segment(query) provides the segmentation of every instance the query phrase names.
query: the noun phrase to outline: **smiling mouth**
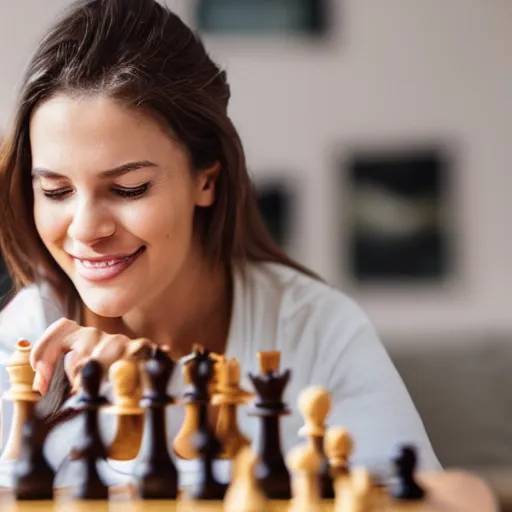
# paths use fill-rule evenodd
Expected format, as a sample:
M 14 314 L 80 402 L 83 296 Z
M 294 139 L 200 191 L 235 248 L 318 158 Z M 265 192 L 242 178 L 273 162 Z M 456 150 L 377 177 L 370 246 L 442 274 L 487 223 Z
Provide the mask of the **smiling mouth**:
M 136 251 L 130 255 L 121 258 L 117 258 L 106 261 L 98 261 L 82 260 L 75 258 L 76 269 L 79 275 L 83 278 L 90 281 L 103 281 L 111 279 L 119 275 L 133 264 L 145 251 L 146 247 L 142 246 Z

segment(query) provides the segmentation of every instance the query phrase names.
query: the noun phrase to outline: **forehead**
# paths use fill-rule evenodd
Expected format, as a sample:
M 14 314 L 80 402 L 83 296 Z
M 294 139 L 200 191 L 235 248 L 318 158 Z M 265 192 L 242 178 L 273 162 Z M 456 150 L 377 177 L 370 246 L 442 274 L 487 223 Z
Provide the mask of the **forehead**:
M 153 117 L 141 110 L 130 109 L 112 99 L 100 95 L 92 96 L 72 97 L 65 95 L 58 95 L 44 102 L 35 109 L 30 122 L 30 136 L 33 166 L 43 166 L 56 171 L 75 166 L 97 168 L 113 167 L 127 160 L 138 160 L 159 157 L 164 158 L 174 156 L 180 150 L 179 146 Z

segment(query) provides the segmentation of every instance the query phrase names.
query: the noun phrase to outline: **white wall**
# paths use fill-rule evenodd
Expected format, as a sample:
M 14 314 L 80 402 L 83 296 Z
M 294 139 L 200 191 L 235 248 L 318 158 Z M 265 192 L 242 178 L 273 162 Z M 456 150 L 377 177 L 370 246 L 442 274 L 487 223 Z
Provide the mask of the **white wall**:
M 336 158 L 353 145 L 373 143 L 418 142 L 431 139 L 454 141 L 457 159 L 456 238 L 461 256 L 461 276 L 444 289 L 348 290 L 368 312 L 385 339 L 396 333 L 421 334 L 471 333 L 477 330 L 512 331 L 512 314 L 508 311 L 512 277 L 508 263 L 512 257 L 512 229 L 506 225 L 510 217 L 509 192 L 512 188 L 510 149 L 512 145 L 512 1 L 502 0 L 337 0 L 332 13 L 339 30 L 326 42 L 310 42 L 206 37 L 207 45 L 214 57 L 227 68 L 233 93 L 230 111 L 245 143 L 249 164 L 256 177 L 275 169 L 289 171 L 302 188 L 302 207 L 298 224 L 302 227 L 297 249 L 303 261 L 340 286 L 349 286 L 338 272 L 343 263 L 336 253 L 340 220 L 337 209 L 340 199 L 332 193 Z M 63 0 L 0 0 L 0 126 L 6 124 L 18 80 L 38 35 L 61 7 L 69 3 Z M 169 4 L 191 22 L 192 0 L 168 0 Z

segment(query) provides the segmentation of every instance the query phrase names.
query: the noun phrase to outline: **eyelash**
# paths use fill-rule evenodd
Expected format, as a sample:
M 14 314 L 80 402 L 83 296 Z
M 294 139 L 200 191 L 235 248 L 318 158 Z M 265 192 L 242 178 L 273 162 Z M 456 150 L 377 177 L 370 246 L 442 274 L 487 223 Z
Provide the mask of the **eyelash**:
M 150 182 L 148 182 L 134 188 L 111 188 L 112 192 L 122 198 L 136 198 L 140 197 L 145 194 L 148 190 L 150 186 Z M 70 189 L 58 190 L 50 191 L 52 190 L 43 190 L 44 194 L 48 199 L 57 200 L 64 199 L 71 191 Z

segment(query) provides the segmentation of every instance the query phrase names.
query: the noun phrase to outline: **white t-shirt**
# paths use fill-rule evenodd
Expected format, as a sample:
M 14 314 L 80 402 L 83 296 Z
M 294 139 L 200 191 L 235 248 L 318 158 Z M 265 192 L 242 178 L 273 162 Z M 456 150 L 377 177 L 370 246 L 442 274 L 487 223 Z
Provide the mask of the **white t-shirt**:
M 400 443 L 413 443 L 418 449 L 419 469 L 440 469 L 439 464 L 418 413 L 400 377 L 367 317 L 354 302 L 338 290 L 282 265 L 267 263 L 248 265 L 244 274 L 236 272 L 234 278 L 234 305 L 225 356 L 238 359 L 243 374 L 242 385 L 249 390 L 253 390 L 246 376 L 249 371 L 257 372 L 257 351 L 278 349 L 281 353 L 281 369 L 290 368 L 292 375 L 284 396 L 292 412 L 281 418 L 281 438 L 284 453 L 301 441 L 297 432 L 304 422 L 297 408 L 297 399 L 301 391 L 312 385 L 325 386 L 332 394 L 332 408 L 327 420 L 328 426 L 344 426 L 352 435 L 355 443 L 352 464 L 377 465 L 388 462 Z M 45 287 L 30 287 L 20 292 L 0 314 L 0 352 L 3 362 L 9 357 L 17 340 L 22 337 L 35 342 L 48 326 L 64 314 Z M 46 452 L 52 464 L 58 468 L 78 439 L 83 419 L 77 418 L 59 427 L 49 436 Z M 171 406 L 167 410 L 169 448 L 184 419 L 182 406 Z M 243 406 L 239 412 L 240 428 L 251 438 L 255 437 L 258 418 L 246 416 Z M 116 418 L 102 413 L 100 420 L 102 434 L 107 443 L 113 438 Z M 176 367 L 169 388 L 172 395 L 179 397 L 183 386 L 180 368 Z M 129 463 L 119 463 L 123 471 L 130 472 Z M 191 463 L 183 463 L 183 472 L 191 470 Z M 111 397 L 110 384 L 105 384 L 104 391 Z

